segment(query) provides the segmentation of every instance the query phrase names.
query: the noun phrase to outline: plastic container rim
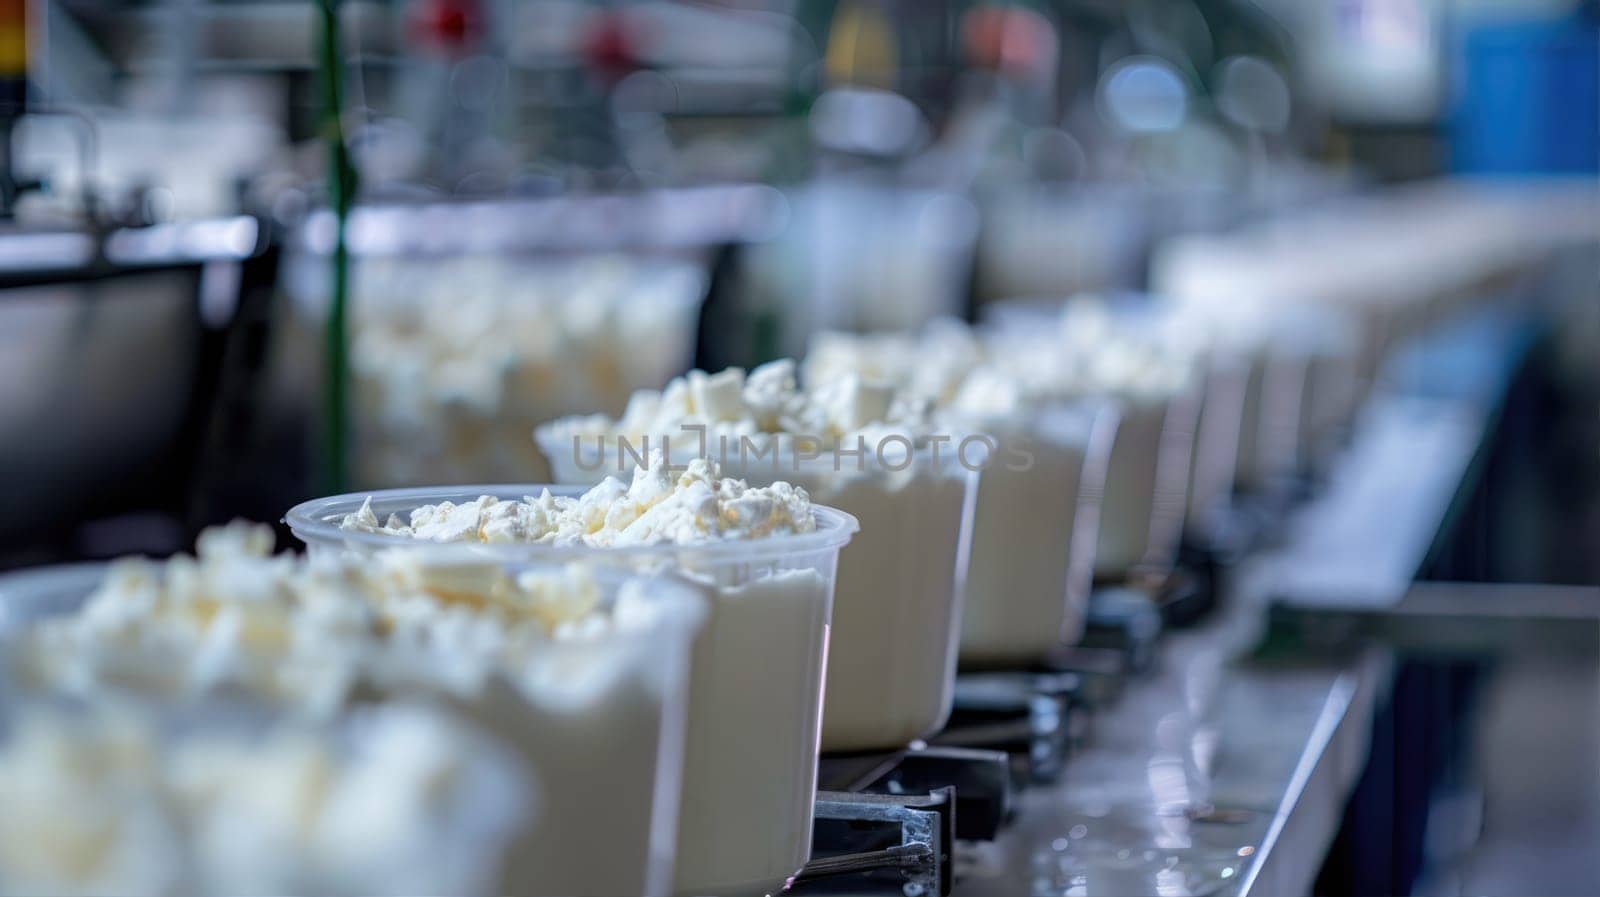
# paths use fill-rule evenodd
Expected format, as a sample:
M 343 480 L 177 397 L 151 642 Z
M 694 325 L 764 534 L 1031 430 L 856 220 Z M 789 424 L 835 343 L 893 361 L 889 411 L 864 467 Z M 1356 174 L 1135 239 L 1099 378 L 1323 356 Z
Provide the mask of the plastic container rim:
M 413 506 L 444 501 L 470 501 L 485 495 L 503 499 L 536 496 L 548 489 L 553 495 L 575 497 L 588 491 L 592 486 L 543 484 L 525 485 L 490 484 L 443 487 L 418 487 L 347 493 L 310 500 L 292 507 L 283 519 L 297 538 L 306 543 L 356 543 L 375 548 L 426 547 L 439 551 L 461 551 L 509 559 L 578 560 L 600 556 L 627 557 L 673 557 L 687 553 L 709 558 L 737 561 L 842 549 L 860 529 L 857 519 L 847 512 L 820 505 L 811 506 L 817 529 L 811 532 L 775 535 L 756 539 L 739 539 L 686 543 L 664 542 L 622 546 L 596 546 L 583 544 L 434 542 L 403 536 L 341 529 L 337 520 L 358 510 L 365 500 L 415 502 Z

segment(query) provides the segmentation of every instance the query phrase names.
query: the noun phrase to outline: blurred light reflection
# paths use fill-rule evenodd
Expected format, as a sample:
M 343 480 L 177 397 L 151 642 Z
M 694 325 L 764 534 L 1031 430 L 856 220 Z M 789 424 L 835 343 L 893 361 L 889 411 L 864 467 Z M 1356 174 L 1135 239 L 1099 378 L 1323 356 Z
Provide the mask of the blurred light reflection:
M 1121 60 L 1112 65 L 1101 79 L 1098 98 L 1101 114 L 1111 124 L 1124 131 L 1134 133 L 1161 133 L 1175 130 L 1184 122 L 1188 107 L 1188 89 L 1181 75 L 1171 63 L 1154 56 L 1133 56 Z

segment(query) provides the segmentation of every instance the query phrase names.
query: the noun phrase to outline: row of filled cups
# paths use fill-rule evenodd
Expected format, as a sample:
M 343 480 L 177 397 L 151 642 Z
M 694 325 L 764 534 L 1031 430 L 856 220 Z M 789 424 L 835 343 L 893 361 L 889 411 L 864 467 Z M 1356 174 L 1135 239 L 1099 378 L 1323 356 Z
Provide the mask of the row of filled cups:
M 0 707 L 0 797 L 10 810 L 0 822 L 0 893 L 330 893 L 727 894 L 776 892 L 808 858 L 825 665 L 839 553 L 858 528 L 850 514 L 811 504 L 802 490 L 722 479 L 709 461 L 670 471 L 660 455 L 626 487 L 452 503 L 418 493 L 310 502 L 287 515 L 308 553 L 271 555 L 272 531 L 245 522 L 203 532 L 193 556 L 14 575 L 0 583 Z M 456 545 L 430 542 L 426 527 L 457 527 L 465 507 L 475 518 Z M 417 530 L 366 524 L 398 508 Z M 531 538 L 511 544 L 482 542 L 498 526 Z
M 130 565 L 33 601 L 6 596 L 7 686 L 75 712 L 12 720 L 0 780 L 45 812 L 73 788 L 130 794 L 126 818 L 79 817 L 84 844 L 139 819 L 160 819 L 170 845 L 71 854 L 39 848 L 0 858 L 0 880 L 36 890 L 128 890 L 130 856 L 187 858 L 146 870 L 153 891 L 416 891 L 527 893 L 775 893 L 808 859 L 818 751 L 892 750 L 938 731 L 950 711 L 956 666 L 1025 664 L 1078 637 L 1091 583 L 1170 569 L 1181 533 L 1224 502 L 1236 483 L 1289 473 L 1298 459 L 1276 447 L 1342 421 L 1300 412 L 1316 392 L 1301 385 L 1292 421 L 1279 420 L 1271 353 L 1226 353 L 1166 315 L 1081 301 L 1060 317 L 978 331 L 950 323 L 913 336 L 823 338 L 805 362 L 690 375 L 634 397 L 621 418 L 573 417 L 541 427 L 536 436 L 561 485 L 395 490 L 318 499 L 287 514 L 309 558 L 269 557 L 262 537 L 245 528 L 208 533 L 194 558 Z M 214 731 L 220 699 L 243 707 L 256 736 Z M 485 788 L 505 799 L 463 824 L 463 803 Z M 269 835 L 278 855 L 250 865 L 228 860 Z M 433 878 L 406 878 L 398 853 L 429 864 Z M 72 744 L 76 763 L 41 773 L 60 744 Z
M 1184 529 L 1201 529 L 1241 483 L 1260 487 L 1299 468 L 1307 446 L 1347 424 L 1357 386 L 1336 328 L 1292 328 L 1318 337 L 1290 353 L 1288 338 L 1245 351 L 1201 337 L 1170 309 L 1082 298 L 1066 308 L 979 330 L 948 321 L 911 336 L 823 336 L 803 364 L 780 360 L 751 370 L 694 371 L 659 390 L 636 392 L 621 416 L 573 416 L 542 426 L 534 434 L 559 485 L 402 490 L 334 497 L 293 511 L 289 521 L 314 550 L 357 554 L 402 545 L 463 543 L 494 556 L 525 559 L 551 551 L 636 569 L 667 566 L 708 587 L 709 621 L 695 648 L 688 701 L 690 726 L 674 878 L 677 893 L 771 893 L 807 860 L 817 752 L 888 751 L 937 733 L 949 716 L 957 667 L 1023 667 L 1078 639 L 1093 583 L 1159 576 L 1173 567 Z M 859 528 L 836 564 L 785 560 L 784 540 L 805 529 L 797 495 L 817 514 L 839 512 Z M 1312 358 L 1328 359 L 1328 377 L 1311 378 Z M 755 544 L 777 552 L 770 562 L 749 557 Z M 806 581 L 811 603 L 795 601 L 796 581 Z

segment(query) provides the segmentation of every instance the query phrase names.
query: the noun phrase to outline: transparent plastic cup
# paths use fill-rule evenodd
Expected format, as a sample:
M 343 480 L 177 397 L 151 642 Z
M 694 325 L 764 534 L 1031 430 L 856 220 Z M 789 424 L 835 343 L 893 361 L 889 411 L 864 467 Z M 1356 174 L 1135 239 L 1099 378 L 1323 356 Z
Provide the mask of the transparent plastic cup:
M 233 699 L 160 704 L 69 701 L 27 694 L 0 706 L 0 780 L 8 781 L 6 813 L 0 820 L 0 875 L 9 894 L 249 894 L 282 893 L 397 895 L 420 893 L 488 896 L 506 892 L 495 868 L 519 830 L 539 813 L 529 769 L 507 746 L 435 703 L 400 701 L 362 706 L 331 720 L 279 714 Z
M 678 820 L 689 689 L 689 664 L 691 645 L 707 614 L 700 588 L 682 578 L 665 575 L 637 577 L 620 570 L 595 570 L 602 606 L 608 607 L 632 579 L 630 623 L 592 639 L 546 641 L 516 660 L 516 668 L 491 678 L 474 694 L 462 695 L 414 679 L 386 685 L 375 694 L 380 703 L 417 699 L 439 703 L 510 748 L 533 773 L 537 793 L 529 796 L 542 813 L 518 831 L 500 858 L 497 893 L 543 894 L 602 893 L 663 894 L 670 890 Z M 20 639 L 31 624 L 76 612 L 99 584 L 98 570 L 84 567 L 17 574 L 0 580 L 0 634 Z M 426 563 L 437 566 L 502 564 L 513 574 L 557 569 L 559 561 L 472 557 L 434 551 Z M 334 711 L 340 718 L 358 709 L 350 704 Z
M 797 456 L 788 438 L 747 446 L 731 436 L 725 444 L 714 433 L 706 438 L 705 452 L 720 462 L 723 475 L 763 486 L 782 479 L 806 489 L 812 500 L 853 514 L 862 525 L 851 552 L 841 558 L 829 658 L 821 747 L 827 752 L 898 749 L 941 730 L 951 712 L 978 478 L 990 448 L 974 442 L 963 461 L 960 433 L 939 446 L 907 452 L 902 441 L 869 442 L 863 457 L 821 448 L 819 456 Z M 536 434 L 557 475 L 579 483 L 593 483 L 634 465 L 633 455 L 613 440 L 587 437 L 576 442 L 560 425 L 540 429 Z M 697 433 L 667 434 L 673 461 L 682 464 L 702 451 Z
M 1295 472 L 1299 453 L 1300 423 L 1308 382 L 1308 360 L 1304 355 L 1263 346 L 1252 356 L 1243 414 L 1236 475 L 1238 487 L 1246 493 L 1271 493 Z
M 1281 313 L 1273 334 L 1274 351 L 1293 354 L 1306 359 L 1303 392 L 1296 421 L 1296 469 L 1301 472 L 1316 474 L 1324 470 L 1352 422 L 1360 398 L 1358 333 L 1354 322 L 1347 316 L 1325 308 L 1306 306 L 1295 306 Z
M 1187 489 L 1186 531 L 1203 537 L 1214 534 L 1232 502 L 1250 374 L 1250 365 L 1236 355 L 1212 349 L 1204 356 L 1201 365 L 1202 391 Z
M 1120 581 L 1142 572 L 1165 572 L 1175 563 L 1178 546 L 1192 507 L 1191 494 L 1199 488 L 1201 501 L 1209 500 L 1204 490 L 1222 488 L 1214 475 L 1197 483 L 1192 481 L 1198 449 L 1197 433 L 1209 384 L 1197 365 L 1179 388 L 1135 392 L 1079 386 L 1084 397 L 1116 401 L 1122 410 L 1105 489 L 1094 561 L 1094 576 L 1103 581 Z M 1116 332 L 1138 334 L 1152 346 L 1187 357 L 1199 355 L 1204 341 L 1174 316 L 1174 309 L 1157 297 L 1135 293 L 1114 293 L 1109 296 L 1056 299 L 1013 299 L 991 304 L 984 309 L 985 320 L 1000 333 L 1054 332 L 1063 327 L 1063 313 L 1081 300 L 1100 304 Z
M 1102 507 L 1094 567 L 1096 579 L 1116 582 L 1142 571 L 1166 572 L 1174 565 L 1187 509 L 1189 471 L 1200 404 L 1200 392 L 1193 383 L 1172 395 L 1116 397 L 1122 414 L 1113 447 Z
M 972 536 L 978 472 L 947 456 L 935 460 L 929 451 L 913 452 L 905 469 L 893 470 L 871 464 L 859 471 L 845 458 L 835 472 L 831 455 L 774 473 L 766 463 L 724 466 L 725 473 L 759 484 L 782 479 L 805 488 L 813 499 L 852 513 L 861 523 L 854 550 L 841 559 L 828 664 L 821 742 L 824 752 L 897 749 L 938 732 L 947 723 L 954 701 L 954 682 Z
M 544 562 L 578 561 L 645 571 L 670 570 L 699 585 L 710 611 L 692 651 L 687 734 L 673 891 L 680 894 L 776 894 L 809 859 L 826 659 L 840 552 L 859 528 L 854 516 L 831 508 L 815 507 L 816 531 L 762 539 L 604 548 L 531 544 L 437 544 L 389 535 L 340 531 L 338 521 L 359 508 L 369 494 L 352 494 L 310 501 L 291 510 L 285 519 L 312 554 L 363 555 L 390 548 L 445 549 L 473 556 Z M 497 486 L 394 490 L 371 493 L 372 509 L 381 518 L 440 501 L 469 501 L 485 494 L 508 500 L 539 494 L 546 486 Z M 578 494 L 581 488 L 553 486 L 553 494 Z
M 963 667 L 1005 666 L 1038 661 L 1060 646 L 1076 643 L 1081 636 L 1093 575 L 1093 561 L 1103 492 L 1119 415 L 1111 403 L 1080 403 L 1033 410 L 1004 420 L 968 421 L 969 425 L 993 436 L 1004 449 L 1000 458 L 980 474 L 959 655 Z
M 376 488 L 421 483 L 472 483 L 544 476 L 543 460 L 527 438 L 533 426 L 566 414 L 594 411 L 621 412 L 634 389 L 660 387 L 690 366 L 709 277 L 700 261 L 684 258 L 596 251 L 559 254 L 445 248 L 429 238 L 430 248 L 405 252 L 371 247 L 353 250 L 350 308 L 353 472 L 357 484 Z M 314 370 L 329 302 L 325 254 L 292 240 L 281 273 L 288 296 L 274 372 L 287 401 L 310 403 L 319 385 L 304 370 Z M 444 203 L 408 208 L 372 208 L 365 213 L 385 234 L 430 233 L 466 222 L 470 231 L 484 231 L 469 209 Z M 483 214 L 517 220 L 512 209 L 484 207 Z M 429 225 L 422 218 L 430 212 L 445 216 Z

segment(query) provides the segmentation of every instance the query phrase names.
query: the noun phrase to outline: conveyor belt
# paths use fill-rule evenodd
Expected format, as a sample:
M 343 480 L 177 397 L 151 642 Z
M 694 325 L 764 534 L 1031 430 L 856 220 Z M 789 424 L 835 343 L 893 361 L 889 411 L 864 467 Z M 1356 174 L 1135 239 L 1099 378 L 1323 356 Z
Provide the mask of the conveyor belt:
M 1058 785 L 1029 789 L 1020 798 L 1015 824 L 993 844 L 975 845 L 959 856 L 957 897 L 1024 894 L 1288 894 L 1309 892 L 1366 756 L 1375 704 L 1389 679 L 1392 656 L 1383 648 L 1324 655 L 1296 651 L 1291 663 L 1247 656 L 1259 642 L 1271 598 L 1294 594 L 1391 604 L 1405 597 L 1464 478 L 1482 434 L 1482 417 L 1463 407 L 1396 399 L 1373 408 L 1324 499 L 1300 511 L 1285 529 L 1287 544 L 1249 560 L 1231 575 L 1220 613 L 1195 629 L 1170 634 L 1162 643 L 1156 672 L 1131 681 L 1122 698 L 1094 717 L 1086 749 L 1071 758 Z M 1382 521 L 1383 554 L 1356 556 L 1341 550 L 1341 540 L 1372 542 L 1373 520 Z M 1432 462 L 1418 465 L 1407 448 L 1425 449 Z

